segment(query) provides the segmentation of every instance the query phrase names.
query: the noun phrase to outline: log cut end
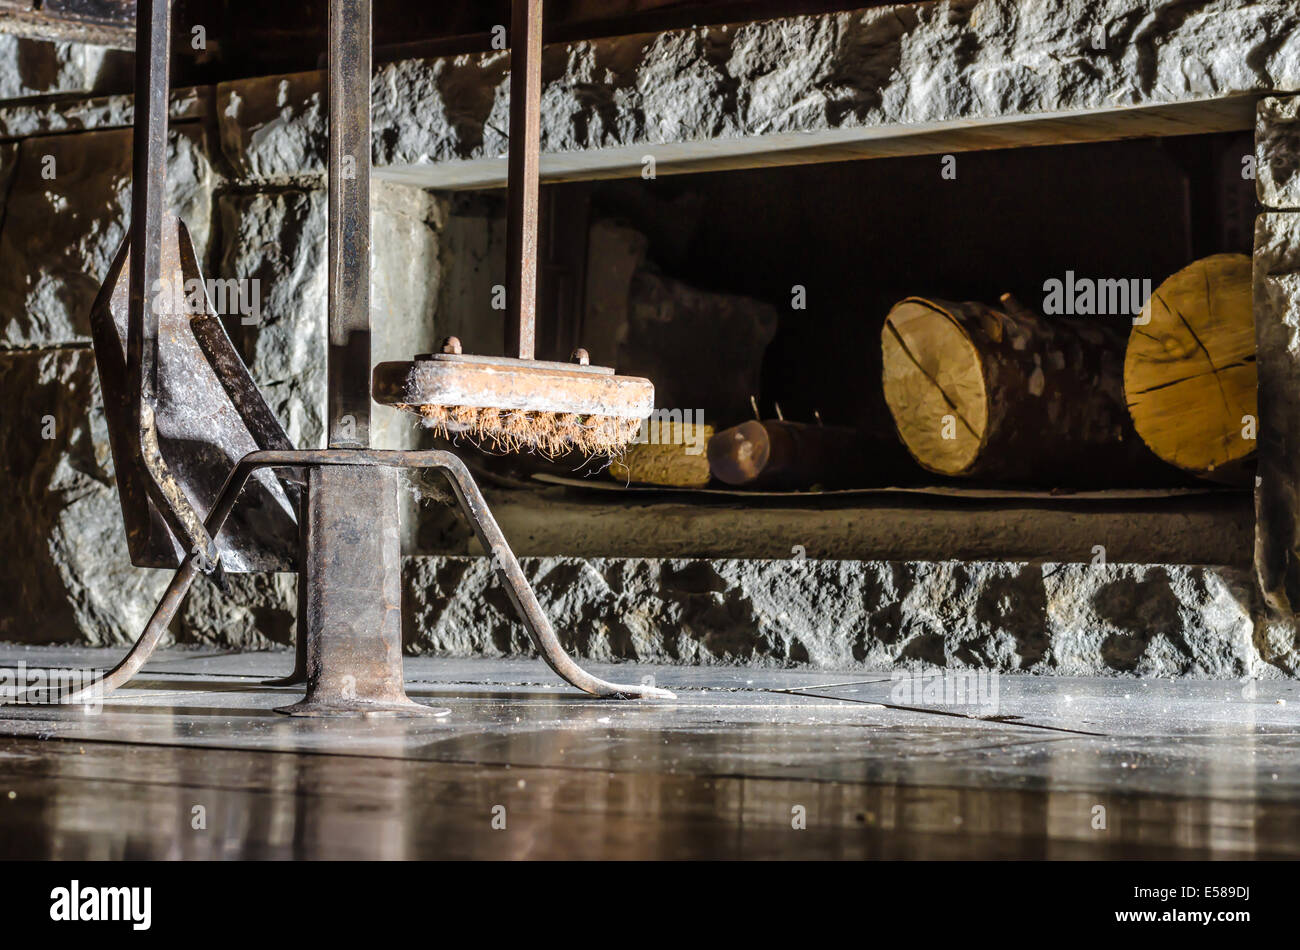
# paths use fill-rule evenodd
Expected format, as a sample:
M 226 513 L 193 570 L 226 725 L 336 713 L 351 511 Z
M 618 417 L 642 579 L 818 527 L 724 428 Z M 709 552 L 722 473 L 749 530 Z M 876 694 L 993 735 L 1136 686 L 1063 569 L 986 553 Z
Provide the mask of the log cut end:
M 1200 260 L 1177 272 L 1156 289 L 1143 316 L 1148 322 L 1133 327 L 1126 354 L 1124 381 L 1127 404 L 1138 434 L 1158 457 L 1187 471 L 1206 477 L 1254 452 L 1257 423 L 1257 385 L 1250 257 L 1223 253 Z
M 918 463 L 933 472 L 952 476 L 964 474 L 979 458 L 989 418 L 989 402 L 981 354 L 965 329 L 949 313 L 930 301 L 912 297 L 897 304 L 888 315 L 882 334 L 884 395 L 902 440 Z

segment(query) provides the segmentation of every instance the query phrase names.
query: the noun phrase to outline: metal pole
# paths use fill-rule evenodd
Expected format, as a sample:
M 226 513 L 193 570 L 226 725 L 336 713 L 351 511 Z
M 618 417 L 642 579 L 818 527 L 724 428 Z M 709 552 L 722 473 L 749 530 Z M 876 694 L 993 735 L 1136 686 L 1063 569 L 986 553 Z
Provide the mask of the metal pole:
M 282 711 L 304 716 L 347 716 L 373 714 L 425 715 L 439 712 L 411 702 L 404 693 L 401 633 L 401 564 L 398 487 L 394 472 L 364 466 L 310 469 L 301 528 L 299 655 L 307 683 L 306 699 Z M 370 0 L 330 0 L 328 30 L 329 143 L 328 250 L 328 444 L 346 457 L 370 446 L 371 362 L 370 287 L 371 235 L 370 178 L 371 164 L 371 64 L 372 24 Z
M 370 372 L 371 350 L 370 307 L 371 220 L 370 203 L 371 137 L 370 103 L 372 22 L 370 0 L 330 0 L 328 34 L 329 165 L 328 298 L 329 322 L 328 376 L 328 445 L 333 448 L 364 448 L 370 445 Z
M 139 0 L 137 11 L 137 32 L 133 135 L 133 167 L 130 250 L 127 368 L 134 425 L 139 426 L 144 407 L 153 407 L 157 391 L 159 317 L 150 304 L 159 280 L 165 195 L 171 13 L 169 0 Z
M 306 584 L 300 607 L 306 611 L 304 657 L 307 691 L 303 700 L 280 711 L 299 716 L 408 715 L 436 715 L 446 712 L 411 702 L 404 691 L 401 617 L 402 585 L 397 476 L 394 469 L 355 465 L 309 467 L 304 524 L 304 563 L 299 567 Z
M 511 113 L 509 151 L 508 284 L 507 356 L 516 353 L 519 359 L 533 359 L 535 355 L 535 322 L 536 316 L 542 36 L 543 0 L 513 0 L 511 39 Z
M 154 414 L 158 394 L 160 313 L 154 305 L 162 269 L 164 220 L 170 218 L 166 212 L 166 160 L 168 132 L 169 63 L 171 19 L 170 0 L 141 0 L 137 8 L 137 42 L 133 129 L 133 169 L 128 290 L 127 345 L 127 409 L 134 431 L 130 450 L 148 474 L 144 488 L 186 556 L 196 550 L 211 551 L 210 541 L 199 517 L 161 454 Z

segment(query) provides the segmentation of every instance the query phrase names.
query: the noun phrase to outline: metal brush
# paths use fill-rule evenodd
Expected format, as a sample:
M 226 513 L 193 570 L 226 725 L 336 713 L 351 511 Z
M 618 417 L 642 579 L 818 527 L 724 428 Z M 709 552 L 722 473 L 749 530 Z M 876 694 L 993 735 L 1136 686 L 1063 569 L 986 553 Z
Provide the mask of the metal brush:
M 374 370 L 372 392 L 375 401 L 420 415 L 428 426 L 444 435 L 463 434 L 484 446 L 507 451 L 533 451 L 550 456 L 576 450 L 594 455 L 612 453 L 631 441 L 654 406 L 654 385 L 646 378 L 618 376 L 612 368 L 591 366 L 585 350 L 576 350 L 571 364 L 535 360 L 542 35 L 542 0 L 514 0 L 511 37 L 511 108 L 508 186 L 508 282 L 507 349 L 517 352 L 517 358 L 465 355 L 455 337 L 447 339 L 442 353 L 419 356 L 414 361 L 382 363 Z

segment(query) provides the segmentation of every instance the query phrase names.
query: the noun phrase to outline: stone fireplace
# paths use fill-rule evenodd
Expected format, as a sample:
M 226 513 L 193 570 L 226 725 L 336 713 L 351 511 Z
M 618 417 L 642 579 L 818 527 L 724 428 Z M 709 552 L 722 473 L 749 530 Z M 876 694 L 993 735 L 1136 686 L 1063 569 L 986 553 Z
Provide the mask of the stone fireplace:
M 579 344 L 598 362 L 653 376 L 667 408 L 698 410 L 717 431 L 758 416 L 853 429 L 868 440 L 867 463 L 844 486 L 780 491 L 628 484 L 593 464 L 469 453 L 495 512 L 568 649 L 582 659 L 882 670 L 915 664 L 1072 675 L 1293 677 L 1300 668 L 1296 620 L 1300 489 L 1297 327 L 1300 323 L 1300 13 L 1289 0 L 1172 2 L 697 3 L 557 3 L 544 66 L 540 358 L 563 359 Z M 86 315 L 124 234 L 131 181 L 130 4 L 66 4 L 66 13 L 0 2 L 0 394 L 5 399 L 2 641 L 110 646 L 134 640 L 167 579 L 128 564 Z M 1247 483 L 1118 473 L 1103 486 L 940 478 L 914 463 L 897 437 L 881 387 L 881 329 L 892 305 L 912 295 L 993 302 L 1004 292 L 1039 310 L 1045 282 L 1068 272 L 1161 281 L 1196 259 L 1225 252 L 1252 255 L 1259 400 L 1258 444 Z M 255 306 L 227 315 L 228 332 L 293 442 L 313 448 L 323 440 L 327 109 L 315 33 L 288 20 L 241 45 L 237 5 L 192 4 L 184 10 L 184 36 L 206 42 L 177 54 L 167 200 L 189 228 L 209 278 L 256 288 Z M 454 335 L 476 353 L 502 348 L 508 55 L 492 38 L 507 5 L 471 5 L 442 19 L 395 8 L 379 20 L 374 82 L 374 360 L 407 359 Z M 405 511 L 404 638 L 409 652 L 500 656 L 528 652 L 528 642 L 469 529 L 414 486 Z M 177 643 L 246 648 L 290 646 L 294 632 L 294 576 L 246 575 L 196 588 L 172 632 Z M 376 446 L 425 448 L 433 438 L 395 410 L 375 406 Z

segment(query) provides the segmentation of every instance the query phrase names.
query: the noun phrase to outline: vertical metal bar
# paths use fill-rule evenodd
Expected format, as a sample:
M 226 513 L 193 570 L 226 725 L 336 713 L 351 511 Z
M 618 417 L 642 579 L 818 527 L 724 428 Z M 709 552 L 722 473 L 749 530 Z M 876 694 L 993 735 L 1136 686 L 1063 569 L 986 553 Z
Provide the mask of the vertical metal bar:
M 508 286 L 507 355 L 514 353 L 521 359 L 533 359 L 535 354 L 535 321 L 536 317 L 542 37 L 543 0 L 513 0 L 511 39 L 511 109 L 509 155 Z
M 133 169 L 131 214 L 127 366 L 133 424 L 139 426 L 143 407 L 153 405 L 157 391 L 159 317 L 150 304 L 159 279 L 166 180 L 170 35 L 171 21 L 170 0 L 138 0 L 133 132 Z
M 329 167 L 328 298 L 329 320 L 328 377 L 328 445 L 333 448 L 364 448 L 370 445 L 370 375 L 371 349 L 370 304 L 371 220 L 370 207 L 371 135 L 370 101 L 372 24 L 370 0 L 329 0 Z
M 300 702 L 279 711 L 300 716 L 344 716 L 360 714 L 437 715 L 444 711 L 411 703 L 404 690 L 401 621 L 402 588 L 397 476 L 395 470 L 361 465 L 329 465 L 310 467 L 304 530 L 304 557 L 307 696 Z

